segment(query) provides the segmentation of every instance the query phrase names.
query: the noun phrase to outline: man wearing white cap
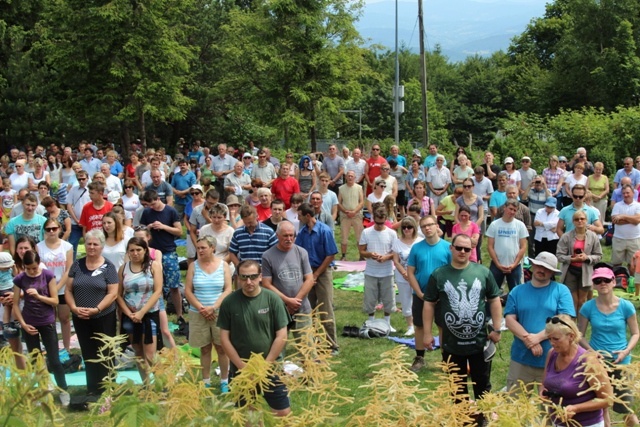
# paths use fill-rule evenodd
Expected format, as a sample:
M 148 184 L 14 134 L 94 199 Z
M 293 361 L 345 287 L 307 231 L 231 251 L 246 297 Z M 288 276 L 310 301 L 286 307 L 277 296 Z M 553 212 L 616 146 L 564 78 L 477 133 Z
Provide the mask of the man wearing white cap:
M 507 377 L 507 390 L 519 387 L 520 381 L 529 389 L 534 382 L 541 383 L 543 379 L 546 356 L 551 346 L 545 331 L 545 326 L 548 319 L 559 314 L 567 314 L 575 318 L 575 311 L 570 291 L 566 286 L 553 280 L 554 276 L 561 272 L 557 267 L 557 257 L 549 252 L 542 252 L 534 259 L 530 259 L 533 274 L 531 281 L 515 287 L 509 294 L 504 312 L 506 320 L 506 326 L 513 333 L 514 337 L 511 349 L 511 360 Z M 515 392 L 521 391 L 517 388 Z
M 531 158 L 527 156 L 523 156 L 521 159 L 521 167 L 518 171 L 520 175 L 521 179 L 521 186 L 519 191 L 519 195 L 521 203 L 528 206 L 528 199 L 525 194 L 526 190 L 531 187 L 530 186 L 537 174 L 536 170 L 531 168 Z

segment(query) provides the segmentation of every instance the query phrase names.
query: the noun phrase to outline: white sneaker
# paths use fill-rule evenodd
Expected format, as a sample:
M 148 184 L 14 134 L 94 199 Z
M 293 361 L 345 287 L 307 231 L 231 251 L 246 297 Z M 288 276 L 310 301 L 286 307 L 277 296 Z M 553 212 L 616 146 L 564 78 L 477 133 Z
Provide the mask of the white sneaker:
M 389 325 L 390 331 L 392 333 L 393 333 L 397 332 L 395 328 L 393 326 Z
M 64 407 L 68 407 L 70 403 L 70 396 L 68 392 L 64 391 L 63 391 L 59 394 L 59 398 L 62 406 Z
M 415 330 L 413 325 L 407 329 L 407 330 L 404 335 L 407 336 L 414 336 L 415 334 Z

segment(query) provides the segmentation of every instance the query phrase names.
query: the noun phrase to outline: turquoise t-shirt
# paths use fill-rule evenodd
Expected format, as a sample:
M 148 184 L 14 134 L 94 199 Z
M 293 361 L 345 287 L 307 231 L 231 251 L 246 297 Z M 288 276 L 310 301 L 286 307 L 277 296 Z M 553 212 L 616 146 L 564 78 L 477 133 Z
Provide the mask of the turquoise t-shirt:
M 21 237 L 27 235 L 31 237 L 38 243 L 44 239 L 44 229 L 43 229 L 46 219 L 43 215 L 34 214 L 33 218 L 29 220 L 24 219 L 23 215 L 20 215 L 11 219 L 7 224 L 4 231 L 8 235 L 13 234 L 16 241 Z
M 615 357 L 612 352 L 619 350 L 624 350 L 628 344 L 626 332 L 627 326 L 627 319 L 635 314 L 636 310 L 632 303 L 624 299 L 620 298 L 618 307 L 614 312 L 607 314 L 602 313 L 597 307 L 595 298 L 588 301 L 580 308 L 580 315 L 588 319 L 591 324 L 591 338 L 589 344 L 593 349 L 602 353 L 607 357 L 611 356 Z M 619 364 L 629 364 L 631 360 L 631 355 L 629 355 Z
M 450 243 L 441 238 L 436 244 L 432 245 L 425 240 L 414 245 L 411 249 L 407 264 L 409 266 L 415 267 L 415 275 L 421 290 L 424 293 L 431 275 L 434 270 L 444 265 L 450 264 L 452 258 L 450 248 Z

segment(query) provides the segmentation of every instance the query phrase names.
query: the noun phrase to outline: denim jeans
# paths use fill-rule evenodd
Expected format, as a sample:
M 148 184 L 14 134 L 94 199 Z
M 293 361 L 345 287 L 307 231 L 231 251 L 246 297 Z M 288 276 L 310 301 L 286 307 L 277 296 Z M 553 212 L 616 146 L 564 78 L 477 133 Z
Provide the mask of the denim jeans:
M 69 236 L 69 243 L 71 243 L 73 247 L 73 251 L 74 261 L 76 260 L 77 256 L 77 249 L 79 242 L 83 235 L 83 227 L 79 225 L 76 225 L 72 224 L 71 232 Z
M 492 261 L 490 265 L 490 270 L 494 277 L 499 287 L 501 287 L 505 277 L 510 291 L 516 286 L 521 283 L 522 273 L 522 268 L 520 264 L 508 274 L 502 272 Z

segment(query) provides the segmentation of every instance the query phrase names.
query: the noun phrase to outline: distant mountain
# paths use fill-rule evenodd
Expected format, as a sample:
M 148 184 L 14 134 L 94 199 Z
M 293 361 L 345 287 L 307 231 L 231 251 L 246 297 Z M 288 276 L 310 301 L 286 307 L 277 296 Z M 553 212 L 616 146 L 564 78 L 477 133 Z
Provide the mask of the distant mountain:
M 546 0 L 504 0 L 486 1 L 464 0 L 423 0 L 427 49 L 432 49 L 439 43 L 443 52 L 451 61 L 461 61 L 471 54 L 488 55 L 500 49 L 506 50 L 512 37 L 521 33 L 532 18 L 543 16 Z M 395 45 L 395 1 L 384 0 L 366 3 L 361 17 L 356 26 L 363 38 L 370 44 L 380 44 L 393 50 Z M 399 25 L 398 42 L 418 52 L 419 42 L 417 16 L 418 6 L 417 1 L 399 1 L 398 6 L 398 17 Z

